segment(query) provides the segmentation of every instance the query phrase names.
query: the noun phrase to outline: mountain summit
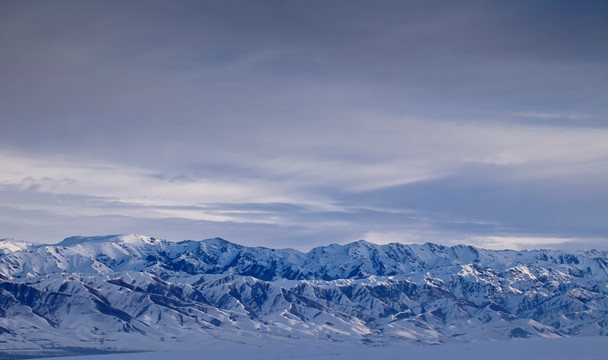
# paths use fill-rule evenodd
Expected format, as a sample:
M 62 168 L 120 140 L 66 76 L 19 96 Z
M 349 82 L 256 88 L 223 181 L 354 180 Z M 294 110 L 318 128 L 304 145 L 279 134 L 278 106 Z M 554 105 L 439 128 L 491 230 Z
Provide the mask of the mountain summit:
M 4 240 L 0 260 L 0 339 L 6 349 L 81 348 L 135 350 L 181 347 L 217 339 L 245 342 L 338 342 L 383 344 L 399 342 L 416 343 L 435 343 L 539 337 L 608 335 L 608 253 L 598 251 L 567 252 L 546 250 L 524 251 L 490 251 L 467 246 L 413 245 L 398 244 L 378 245 L 363 241 L 348 244 L 317 247 L 305 253 L 294 250 L 242 246 L 218 238 L 199 241 L 171 242 L 139 235 L 114 235 L 97 237 L 71 237 L 55 245 L 42 245 Z

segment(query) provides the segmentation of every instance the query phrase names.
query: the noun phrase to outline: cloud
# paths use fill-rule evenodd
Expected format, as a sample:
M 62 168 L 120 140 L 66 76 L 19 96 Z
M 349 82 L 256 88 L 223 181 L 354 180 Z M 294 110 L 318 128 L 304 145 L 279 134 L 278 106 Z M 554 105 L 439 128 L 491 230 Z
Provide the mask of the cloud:
M 595 118 L 596 116 L 589 114 L 564 114 L 560 113 L 540 112 L 516 112 L 511 114 L 514 116 L 528 118 L 545 120 L 550 119 L 564 119 L 562 118 L 573 120 L 583 120 Z
M 193 237 L 203 230 L 269 243 L 288 236 L 313 244 L 323 240 L 341 242 L 366 236 L 382 241 L 406 234 L 405 239 L 464 239 L 479 236 L 586 238 L 605 232 L 608 131 L 605 126 L 608 61 L 605 5 L 580 6 L 567 3 L 441 4 L 418 2 L 376 4 L 354 1 L 344 5 L 321 2 L 282 3 L 220 2 L 59 2 L 51 4 L 6 3 L 0 12 L 0 40 L 5 56 L 0 57 L 0 188 L 5 206 L 25 217 L 12 216 L 4 224 L 35 221 L 38 216 L 65 223 L 66 237 L 81 215 L 92 229 L 146 232 L 144 224 L 172 238 Z M 105 227 L 91 225 L 96 217 Z M 170 232 L 155 224 L 165 223 Z
M 0 190 L 16 193 L 21 192 L 29 195 L 29 201 L 22 202 L 18 199 L 11 204 L 15 209 L 30 210 L 41 209 L 65 215 L 79 214 L 93 216 L 119 215 L 152 218 L 176 217 L 195 220 L 243 222 L 265 222 L 273 219 L 244 219 L 239 216 L 245 213 L 206 208 L 208 204 L 219 203 L 268 203 L 293 202 L 305 205 L 315 206 L 314 196 L 300 197 L 294 192 L 289 193 L 278 184 L 268 185 L 262 180 L 255 179 L 245 182 L 238 182 L 222 179 L 175 179 L 168 177 L 160 177 L 143 169 L 107 164 L 86 164 L 64 160 L 60 161 L 52 161 L 21 156 L 13 156 L 2 153 L 0 157 L 7 170 L 0 171 Z M 59 196 L 70 201 L 57 201 L 40 203 L 37 199 L 44 199 L 45 194 Z M 4 205 L 8 205 L 8 198 Z
M 22 194 L 4 205 L 23 210 L 42 210 L 65 216 L 120 216 L 132 219 L 181 219 L 194 222 L 225 223 L 224 229 L 240 224 L 264 224 L 277 227 L 288 226 L 317 230 L 309 232 L 310 238 L 321 237 L 324 230 L 333 234 L 336 242 L 370 236 L 373 242 L 395 237 L 389 234 L 403 234 L 403 227 L 432 229 L 415 234 L 418 240 L 441 242 L 447 238 L 466 239 L 467 234 L 482 233 L 493 237 L 491 229 L 502 231 L 505 226 L 516 232 L 542 231 L 583 236 L 597 236 L 603 227 L 605 188 L 600 180 L 608 171 L 605 164 L 608 153 L 604 140 L 608 135 L 604 129 L 569 129 L 496 123 L 427 121 L 378 114 L 353 117 L 350 125 L 342 130 L 330 128 L 319 137 L 314 129 L 298 126 L 284 130 L 284 136 L 273 142 L 273 135 L 261 133 L 253 138 L 273 143 L 268 147 L 250 147 L 247 139 L 211 161 L 205 154 L 206 144 L 192 144 L 169 167 L 160 161 L 157 167 L 135 166 L 129 162 L 91 161 L 86 154 L 63 156 L 25 154 L 3 151 L 0 155 L 4 167 L 0 173 L 0 186 L 5 193 Z M 150 159 L 163 157 L 164 147 L 150 147 Z M 267 204 L 288 204 L 284 210 L 268 210 Z M 62 197 L 63 201 L 49 201 L 45 195 Z M 129 152 L 130 144 L 123 144 L 123 152 Z M 251 204 L 250 208 L 238 208 L 238 204 Z M 371 119 L 383 120 L 372 126 Z M 342 236 L 335 235 L 338 228 L 342 229 Z M 404 240 L 413 239 L 410 233 Z
M 468 243 L 478 247 L 497 250 L 504 249 L 522 250 L 527 249 L 553 248 L 557 248 L 565 243 L 576 242 L 580 242 L 581 239 L 573 238 L 541 237 L 529 237 L 507 236 L 486 236 L 484 237 L 473 237 L 467 240 Z

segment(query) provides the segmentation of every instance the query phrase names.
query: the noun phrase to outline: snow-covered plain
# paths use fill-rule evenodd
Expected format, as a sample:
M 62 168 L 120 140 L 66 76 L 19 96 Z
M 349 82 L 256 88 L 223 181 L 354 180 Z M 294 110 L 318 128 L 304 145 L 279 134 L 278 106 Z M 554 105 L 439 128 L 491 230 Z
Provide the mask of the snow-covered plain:
M 444 359 L 456 360 L 461 359 L 524 360 L 604 360 L 608 359 L 608 337 L 575 337 L 571 338 L 547 339 L 527 339 L 510 341 L 462 343 L 456 344 L 413 346 L 384 346 L 380 347 L 364 346 L 308 346 L 278 347 L 226 346 L 217 345 L 196 350 L 182 351 L 137 353 L 65 357 L 53 358 L 57 360 L 154 360 L 177 359 L 183 360 L 206 359 L 269 359 L 319 359 L 344 360 L 377 359 L 439 360 Z

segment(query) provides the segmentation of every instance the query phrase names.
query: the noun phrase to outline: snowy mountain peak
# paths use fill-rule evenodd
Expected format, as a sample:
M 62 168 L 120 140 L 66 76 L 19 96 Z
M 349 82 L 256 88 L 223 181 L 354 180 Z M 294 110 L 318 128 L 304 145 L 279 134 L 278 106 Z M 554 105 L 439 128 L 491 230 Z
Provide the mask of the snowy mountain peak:
M 379 245 L 363 241 L 317 247 L 306 253 L 295 250 L 243 246 L 218 238 L 196 241 L 169 242 L 140 235 L 111 235 L 94 237 L 71 237 L 55 245 L 25 246 L 8 239 L 0 241 L 8 250 L 0 253 L 0 330 L 4 347 L 45 346 L 50 343 L 65 347 L 84 346 L 101 348 L 144 349 L 174 346 L 204 338 L 288 342 L 296 340 L 384 344 L 397 342 L 428 343 L 585 335 L 608 335 L 608 253 L 600 251 L 569 253 L 562 251 L 490 251 L 462 245 L 450 247 L 432 244 L 410 245 L 395 243 Z
M 188 241 L 192 242 L 200 242 L 207 246 L 208 247 L 220 248 L 233 247 L 241 247 L 241 245 L 235 244 L 221 238 L 217 237 L 215 238 L 206 239 L 201 241 L 191 240 Z
M 67 238 L 55 245 L 59 246 L 68 247 L 88 243 L 97 243 L 114 242 L 137 243 L 153 243 L 154 239 L 146 236 L 134 234 L 123 234 L 119 235 L 91 236 L 87 237 L 83 236 L 75 236 Z
M 10 238 L 3 238 L 5 239 L 0 239 L 0 254 L 2 254 L 6 252 L 11 252 L 20 251 L 32 246 L 35 245 L 34 243 Z

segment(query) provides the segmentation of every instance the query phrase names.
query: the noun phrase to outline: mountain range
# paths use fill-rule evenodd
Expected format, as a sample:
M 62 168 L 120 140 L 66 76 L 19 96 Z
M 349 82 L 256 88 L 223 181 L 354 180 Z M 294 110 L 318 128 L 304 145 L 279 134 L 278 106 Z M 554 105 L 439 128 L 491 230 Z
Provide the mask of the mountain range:
M 8 239 L 0 240 L 0 347 L 5 350 L 34 351 L 131 351 L 191 348 L 215 341 L 255 344 L 316 344 L 321 343 L 382 345 L 399 343 L 428 344 L 541 337 L 608 336 L 608 252 L 595 250 L 571 252 L 552 250 L 515 251 L 484 250 L 469 246 L 409 245 L 397 243 L 378 245 L 363 241 L 317 247 L 306 253 L 294 250 L 242 246 L 218 238 L 199 241 L 172 242 L 139 235 L 113 235 L 96 237 L 72 237 L 52 246 Z

